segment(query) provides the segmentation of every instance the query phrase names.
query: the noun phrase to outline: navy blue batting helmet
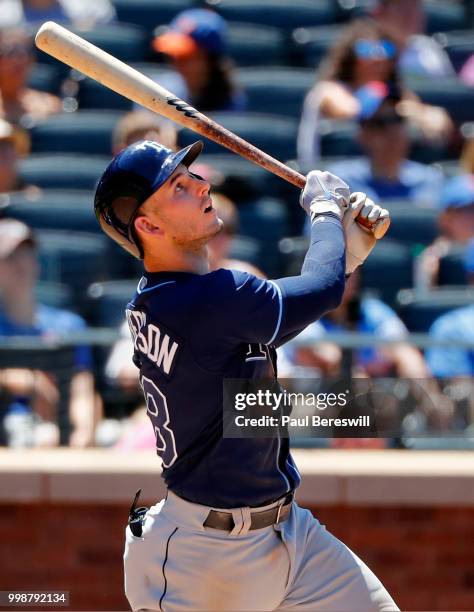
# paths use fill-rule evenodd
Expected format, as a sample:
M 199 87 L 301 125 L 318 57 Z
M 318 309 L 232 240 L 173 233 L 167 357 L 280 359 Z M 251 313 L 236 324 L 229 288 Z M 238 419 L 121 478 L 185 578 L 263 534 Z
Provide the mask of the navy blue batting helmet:
M 169 178 L 180 163 L 189 166 L 202 151 L 203 143 L 198 141 L 175 153 L 170 149 L 156 142 L 145 140 L 132 144 L 119 153 L 108 165 L 97 186 L 94 203 L 95 214 L 103 231 L 125 249 L 139 259 L 143 258 L 143 253 L 133 228 L 133 222 L 140 206 L 147 199 Z

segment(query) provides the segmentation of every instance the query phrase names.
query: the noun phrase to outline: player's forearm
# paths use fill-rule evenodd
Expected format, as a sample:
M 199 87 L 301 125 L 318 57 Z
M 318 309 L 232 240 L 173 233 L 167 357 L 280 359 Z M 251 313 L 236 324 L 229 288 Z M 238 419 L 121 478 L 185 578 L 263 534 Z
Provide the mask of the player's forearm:
M 340 221 L 334 215 L 326 215 L 324 220 L 319 219 L 312 227 L 311 234 L 311 242 L 303 264 L 301 275 L 276 280 L 282 292 L 283 304 L 282 320 L 277 345 L 287 341 L 289 336 L 293 336 L 325 313 L 337 307 L 341 303 L 345 282 L 345 243 L 343 229 Z

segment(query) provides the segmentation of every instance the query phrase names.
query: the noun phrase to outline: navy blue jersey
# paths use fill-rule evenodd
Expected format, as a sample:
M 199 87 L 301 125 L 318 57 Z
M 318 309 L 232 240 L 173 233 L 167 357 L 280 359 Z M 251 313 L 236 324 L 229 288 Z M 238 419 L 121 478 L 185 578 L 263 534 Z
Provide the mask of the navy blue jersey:
M 140 379 L 157 442 L 157 451 L 163 462 L 163 476 L 170 490 L 194 503 L 223 508 L 260 505 L 278 499 L 298 486 L 300 477 L 289 452 L 288 438 L 248 439 L 222 438 L 223 378 L 266 378 L 276 362 L 275 347 L 293 336 L 324 312 L 339 303 L 344 285 L 344 239 L 340 221 L 328 216 L 313 233 L 313 238 L 301 276 L 269 281 L 239 271 L 221 270 L 202 275 L 185 272 L 145 273 L 138 286 L 137 294 L 127 308 L 127 317 L 134 343 L 134 362 L 140 369 Z

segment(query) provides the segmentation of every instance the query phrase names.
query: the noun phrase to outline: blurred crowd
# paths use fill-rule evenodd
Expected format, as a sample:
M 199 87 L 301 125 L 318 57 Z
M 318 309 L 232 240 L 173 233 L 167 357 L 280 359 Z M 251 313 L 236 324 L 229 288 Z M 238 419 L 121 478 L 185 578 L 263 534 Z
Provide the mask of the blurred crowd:
M 141 266 L 100 233 L 92 211 L 94 185 L 112 155 L 139 139 L 158 140 L 172 149 L 191 143 L 197 136 L 111 92 L 35 49 L 32 40 L 39 25 L 49 19 L 62 23 L 137 68 L 203 112 L 304 174 L 314 168 L 330 170 L 345 180 L 353 191 L 362 191 L 391 210 L 393 225 L 360 272 L 350 277 L 342 305 L 279 350 L 280 375 L 286 378 L 310 377 L 332 380 L 342 377 L 417 379 L 409 393 L 414 408 L 405 420 L 408 432 L 463 431 L 472 438 L 474 419 L 471 384 L 474 371 L 474 13 L 467 0 L 355 0 L 350 4 L 333 0 L 286 2 L 279 0 L 175 0 L 138 4 L 131 0 L 0 0 L 0 444 L 15 447 L 68 445 L 153 449 L 155 442 L 142 403 L 124 309 L 139 278 Z M 298 203 L 298 189 L 209 141 L 193 170 L 211 181 L 214 200 L 226 229 L 210 243 L 211 268 L 231 267 L 272 278 L 298 273 L 305 251 L 308 229 Z M 355 332 L 385 343 L 351 347 L 339 339 Z M 116 330 L 116 344 L 91 342 L 96 328 Z M 65 354 L 56 351 L 58 341 L 75 339 Z M 424 334 L 424 343 L 413 343 L 414 334 Z M 34 355 L 39 340 L 43 342 L 39 358 Z

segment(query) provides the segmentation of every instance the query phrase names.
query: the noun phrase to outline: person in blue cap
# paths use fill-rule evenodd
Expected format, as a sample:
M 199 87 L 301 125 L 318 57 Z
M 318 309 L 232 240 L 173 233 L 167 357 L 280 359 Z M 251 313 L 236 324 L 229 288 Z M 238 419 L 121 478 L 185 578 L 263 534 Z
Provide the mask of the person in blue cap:
M 165 55 L 170 61 L 176 73 L 160 77 L 160 84 L 202 111 L 245 110 L 246 100 L 244 93 L 237 87 L 232 70 L 232 65 L 227 52 L 227 25 L 224 19 L 215 12 L 205 9 L 191 9 L 178 14 L 165 31 L 156 36 L 153 42 L 154 50 Z
M 439 208 L 438 224 L 441 235 L 429 246 L 423 251 L 417 260 L 416 267 L 416 283 L 418 288 L 426 288 L 437 285 L 440 261 L 444 256 L 448 255 L 452 248 L 467 243 L 474 238 L 474 174 L 463 174 L 447 180 L 441 192 L 438 204 Z

